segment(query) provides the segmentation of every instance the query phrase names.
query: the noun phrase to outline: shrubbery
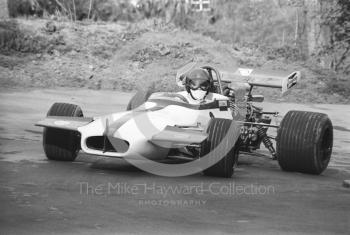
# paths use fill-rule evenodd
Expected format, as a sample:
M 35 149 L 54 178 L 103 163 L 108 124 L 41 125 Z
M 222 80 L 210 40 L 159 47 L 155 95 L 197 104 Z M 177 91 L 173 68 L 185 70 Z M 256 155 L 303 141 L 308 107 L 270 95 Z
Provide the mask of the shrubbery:
M 245 42 L 267 45 L 279 46 L 292 43 L 294 39 L 295 15 L 292 10 L 283 15 L 273 1 L 269 0 L 260 1 L 234 0 L 236 1 L 227 0 L 213 1 L 212 11 L 203 13 L 199 13 L 191 12 L 188 5 L 179 0 L 140 0 L 136 7 L 127 0 L 9 0 L 8 2 L 11 16 L 26 15 L 53 15 L 65 17 L 71 20 L 78 20 L 89 19 L 107 21 L 136 21 L 148 18 L 161 18 L 167 23 L 171 22 L 180 27 L 196 31 L 200 31 L 216 39 L 226 42 L 239 44 Z
M 42 15 L 42 11 L 37 1 L 35 0 L 8 0 L 7 3 L 10 17 L 26 16 L 35 15 Z
M 41 16 L 44 14 L 49 15 L 64 16 L 72 20 L 77 20 L 90 19 L 110 21 L 123 20 L 133 20 L 136 13 L 135 7 L 130 4 L 129 1 L 99 0 L 8 0 L 8 4 L 9 12 L 11 17 L 36 15 Z
M 14 51 L 20 52 L 24 52 L 37 53 L 42 51 L 48 47 L 50 43 L 44 38 L 40 36 L 28 35 L 21 31 L 16 23 L 12 21 L 6 21 L 4 22 L 0 22 L 0 50 L 4 53 Z
M 172 7 L 176 8 L 179 3 L 177 0 L 149 0 L 139 1 L 138 6 L 133 5 L 127 0 L 8 0 L 8 6 L 11 17 L 36 15 L 41 17 L 43 14 L 50 15 L 55 15 L 64 16 L 72 20 L 80 20 L 89 19 L 107 21 L 134 21 L 146 18 L 159 17 L 165 17 L 167 8 Z

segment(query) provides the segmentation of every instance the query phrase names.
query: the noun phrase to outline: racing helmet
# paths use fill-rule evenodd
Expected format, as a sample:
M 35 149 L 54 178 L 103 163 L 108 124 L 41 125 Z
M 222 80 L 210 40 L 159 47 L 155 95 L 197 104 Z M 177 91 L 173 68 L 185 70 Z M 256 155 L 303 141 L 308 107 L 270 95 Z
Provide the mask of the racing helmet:
M 195 69 L 189 72 L 189 73 L 186 77 L 185 86 L 186 90 L 191 96 L 194 100 L 203 100 L 207 96 L 209 92 L 212 87 L 213 83 L 212 79 L 208 71 L 204 69 L 200 68 L 199 69 Z

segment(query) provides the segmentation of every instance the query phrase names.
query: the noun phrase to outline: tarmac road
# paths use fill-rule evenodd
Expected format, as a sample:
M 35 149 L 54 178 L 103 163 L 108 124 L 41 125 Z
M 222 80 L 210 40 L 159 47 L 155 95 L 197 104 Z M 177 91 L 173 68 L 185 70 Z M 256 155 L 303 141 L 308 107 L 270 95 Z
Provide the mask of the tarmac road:
M 41 128 L 33 126 L 36 121 L 44 117 L 51 104 L 58 101 L 80 104 L 87 116 L 95 116 L 123 110 L 132 94 L 109 91 L 73 90 L 35 90 L 33 91 L 8 91 L 0 93 L 0 234 L 45 234 L 56 233 L 79 234 L 113 233 L 180 234 L 188 233 L 213 234 L 240 233 L 253 234 L 297 233 L 347 234 L 350 229 L 350 189 L 342 186 L 343 180 L 350 179 L 350 105 L 319 105 L 277 104 L 265 103 L 266 110 L 278 110 L 284 113 L 290 109 L 317 111 L 327 113 L 333 121 L 335 138 L 332 160 L 328 169 L 320 176 L 282 172 L 279 168 L 277 162 L 251 156 L 243 156 L 232 180 L 206 177 L 199 174 L 187 177 L 173 178 L 159 177 L 140 171 L 122 160 L 102 158 L 80 154 L 76 162 L 70 163 L 46 161 L 41 144 Z

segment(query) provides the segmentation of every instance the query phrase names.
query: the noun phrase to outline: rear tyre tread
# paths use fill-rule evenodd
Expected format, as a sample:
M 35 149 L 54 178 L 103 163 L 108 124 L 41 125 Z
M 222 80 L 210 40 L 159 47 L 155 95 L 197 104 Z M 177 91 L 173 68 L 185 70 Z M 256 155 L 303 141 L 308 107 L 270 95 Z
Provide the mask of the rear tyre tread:
M 333 127 L 330 120 L 326 114 L 301 111 L 289 111 L 284 118 L 278 131 L 276 143 L 278 160 L 281 169 L 287 171 L 294 171 L 312 174 L 321 174 L 327 167 L 330 160 L 333 143 Z

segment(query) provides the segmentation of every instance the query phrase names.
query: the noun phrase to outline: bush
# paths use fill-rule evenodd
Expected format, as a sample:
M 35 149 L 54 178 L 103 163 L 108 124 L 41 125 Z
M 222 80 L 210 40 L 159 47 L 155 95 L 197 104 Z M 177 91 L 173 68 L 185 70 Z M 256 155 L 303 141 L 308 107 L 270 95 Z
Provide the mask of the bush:
M 26 16 L 27 17 L 31 15 L 35 15 L 42 16 L 43 14 L 43 12 L 37 0 L 8 0 L 7 3 L 8 8 L 10 17 Z
M 276 1 L 266 0 L 257 1 L 235 0 L 221 0 L 219 1 L 215 1 L 215 5 L 213 7 L 213 11 L 196 17 L 196 24 L 195 28 L 199 31 L 216 39 L 228 43 L 242 44 L 243 43 L 253 43 L 258 44 L 261 46 L 272 46 L 277 47 L 279 46 L 290 45 L 294 42 L 295 20 L 295 12 L 293 8 L 287 9 L 283 9 L 275 4 Z M 212 19 L 213 17 L 218 19 L 213 22 Z
M 88 17 L 90 6 L 90 1 L 84 0 L 36 0 L 41 8 L 49 14 L 54 16 L 58 12 L 62 15 L 68 16 L 71 20 L 82 20 Z
M 41 51 L 48 46 L 48 43 L 45 43 L 45 40 L 39 36 L 27 35 L 21 31 L 18 27 L 17 23 L 12 21 L 0 22 L 0 50 L 4 52 L 12 51 L 23 52 L 31 52 L 36 53 Z
M 56 15 L 67 16 L 71 21 L 89 19 L 107 21 L 117 21 L 121 20 L 126 21 L 132 21 L 138 18 L 139 14 L 137 12 L 135 7 L 126 0 L 8 0 L 9 13 L 11 17 L 26 16 L 43 16 L 44 12 L 50 15 Z
M 328 79 L 326 82 L 327 88 L 323 91 L 332 94 L 336 93 L 341 95 L 345 97 L 349 97 L 350 93 L 350 79 L 348 78 L 347 80 L 341 79 L 337 78 L 339 79 Z M 340 74 L 339 76 L 341 76 Z
M 43 34 L 39 32 L 33 32 L 19 27 L 16 21 L 11 20 L 9 21 L 0 21 L 0 51 L 4 53 L 14 52 L 29 53 L 35 53 L 50 52 L 51 49 L 53 49 L 52 47 L 63 44 L 62 39 L 59 35 L 54 35 L 52 36 Z
M 262 48 L 262 52 L 267 55 L 266 56 L 268 60 L 273 60 L 281 58 L 287 59 L 285 60 L 289 61 L 297 61 L 303 59 L 302 53 L 300 52 L 298 48 L 292 46 L 286 45 L 285 46 L 277 47 L 266 47 Z

